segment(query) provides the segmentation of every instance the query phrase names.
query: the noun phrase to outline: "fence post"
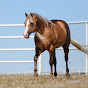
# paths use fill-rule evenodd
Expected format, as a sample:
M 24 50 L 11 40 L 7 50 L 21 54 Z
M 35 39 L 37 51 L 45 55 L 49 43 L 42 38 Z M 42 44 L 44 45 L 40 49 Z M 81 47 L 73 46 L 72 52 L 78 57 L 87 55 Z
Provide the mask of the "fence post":
M 86 46 L 88 46 L 88 22 L 86 22 Z M 88 62 L 88 55 L 86 53 L 86 70 L 85 74 L 87 75 L 88 69 L 88 64 L 87 66 Z
M 42 73 L 42 53 L 39 57 L 39 75 L 43 74 Z

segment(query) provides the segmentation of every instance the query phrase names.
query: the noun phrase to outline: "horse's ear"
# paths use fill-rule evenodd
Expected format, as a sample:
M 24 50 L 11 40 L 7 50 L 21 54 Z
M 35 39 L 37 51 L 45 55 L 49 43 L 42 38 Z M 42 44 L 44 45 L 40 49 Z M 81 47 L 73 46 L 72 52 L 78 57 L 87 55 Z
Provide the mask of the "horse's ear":
M 33 18 L 33 14 L 31 13 L 30 14 Z
M 25 13 L 25 16 L 28 17 L 27 13 Z

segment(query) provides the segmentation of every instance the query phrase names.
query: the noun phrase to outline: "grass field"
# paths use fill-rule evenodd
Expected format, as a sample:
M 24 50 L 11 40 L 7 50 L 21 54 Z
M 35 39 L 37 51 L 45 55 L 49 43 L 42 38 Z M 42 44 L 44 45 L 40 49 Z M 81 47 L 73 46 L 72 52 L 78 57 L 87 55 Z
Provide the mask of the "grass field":
M 43 75 L 39 76 L 36 78 L 33 77 L 35 76 L 28 74 L 29 75 L 25 74 L 12 74 L 8 75 L 4 74 L 2 75 L 0 75 L 0 88 L 88 88 L 88 76 L 83 74 L 77 75 L 71 75 L 69 79 L 67 79 L 65 75 L 59 75 L 56 77 L 52 77 L 49 75 Z

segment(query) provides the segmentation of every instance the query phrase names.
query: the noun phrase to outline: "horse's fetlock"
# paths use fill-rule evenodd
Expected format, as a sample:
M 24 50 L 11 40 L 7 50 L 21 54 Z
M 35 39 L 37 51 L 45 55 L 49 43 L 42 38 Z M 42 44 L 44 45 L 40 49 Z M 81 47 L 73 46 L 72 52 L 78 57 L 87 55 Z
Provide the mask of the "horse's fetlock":
M 54 73 L 55 78 L 57 75 L 57 73 Z
M 67 67 L 66 72 L 69 73 L 69 69 Z
M 34 69 L 35 72 L 37 72 L 37 69 Z

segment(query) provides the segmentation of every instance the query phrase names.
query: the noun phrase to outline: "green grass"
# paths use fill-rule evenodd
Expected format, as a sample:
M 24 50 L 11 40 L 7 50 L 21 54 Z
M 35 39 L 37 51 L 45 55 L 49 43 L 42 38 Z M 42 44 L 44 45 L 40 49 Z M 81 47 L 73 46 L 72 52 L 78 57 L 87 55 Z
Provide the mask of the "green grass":
M 88 76 L 83 74 L 79 75 L 71 75 L 71 76 L 68 80 L 65 75 L 59 75 L 56 77 L 52 77 L 49 75 L 43 75 L 39 76 L 36 78 L 33 77 L 35 76 L 28 74 L 29 75 L 23 74 L 12 74 L 8 75 L 5 74 L 1 75 L 0 76 L 0 88 L 88 88 Z

